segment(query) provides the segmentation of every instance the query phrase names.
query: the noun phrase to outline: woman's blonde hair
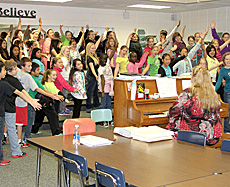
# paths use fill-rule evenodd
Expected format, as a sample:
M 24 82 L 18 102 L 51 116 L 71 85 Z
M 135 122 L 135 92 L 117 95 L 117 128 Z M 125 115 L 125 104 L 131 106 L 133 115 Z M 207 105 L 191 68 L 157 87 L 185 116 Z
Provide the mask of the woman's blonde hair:
M 93 54 L 91 53 L 90 50 L 91 46 L 95 45 L 95 44 L 91 42 L 87 44 L 86 49 L 86 66 L 88 69 L 87 64 L 87 58 L 88 56 L 92 58 L 96 66 L 97 63 L 98 64 L 99 64 L 99 60 L 96 54 L 97 53 Z
M 51 75 L 52 72 L 57 72 L 53 69 L 47 69 L 44 74 L 42 79 L 41 82 L 42 85 L 45 85 L 45 82 L 48 82 L 48 75 Z
M 66 57 L 69 62 L 70 62 L 70 53 L 68 57 L 67 58 L 64 54 L 64 51 L 67 49 L 69 49 L 69 46 L 63 46 L 61 49 L 60 53 L 56 56 L 59 57 Z
M 193 94 L 197 96 L 199 103 L 200 106 L 204 109 L 215 109 L 219 107 L 220 105 L 220 104 L 218 96 L 213 87 L 209 73 L 209 72 L 206 68 L 199 66 L 197 66 L 193 68 L 192 75 L 192 85 L 190 88 Z

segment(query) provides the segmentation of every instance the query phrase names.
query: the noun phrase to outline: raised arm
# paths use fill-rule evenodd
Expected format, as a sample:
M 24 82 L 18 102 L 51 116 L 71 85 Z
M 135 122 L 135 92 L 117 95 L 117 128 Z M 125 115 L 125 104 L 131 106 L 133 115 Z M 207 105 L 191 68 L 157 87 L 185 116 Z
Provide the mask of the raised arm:
M 63 25 L 62 23 L 59 27 L 60 27 L 60 31 L 61 35 L 64 35 L 64 33 L 62 29 Z
M 180 25 L 181 21 L 180 19 L 178 23 L 167 36 L 166 39 L 172 40 L 171 39 L 173 34 L 176 32 Z
M 21 30 L 21 16 L 19 16 L 19 20 L 17 29 L 20 30 Z
M 133 33 L 131 33 L 128 38 L 126 44 L 126 45 L 129 49 L 130 45 L 130 41 L 132 37 Z
M 212 35 L 215 40 L 216 38 L 219 42 L 220 44 L 221 40 L 216 31 L 215 27 L 215 23 L 214 20 L 211 24 Z
M 102 39 L 104 36 L 104 35 L 103 33 L 97 41 L 95 45 L 96 49 L 96 51 L 99 45 L 102 40 Z
M 227 40 L 224 44 L 220 46 L 220 51 L 221 51 L 230 43 L 230 39 L 228 40 Z
M 38 32 L 42 31 L 41 30 L 42 21 L 40 17 L 39 19 L 39 25 L 37 29 Z
M 28 35 L 29 31 L 30 25 L 27 25 L 27 27 L 24 33 L 24 38 Z
M 184 33 L 186 26 L 185 24 L 182 29 L 181 33 L 182 39 L 184 37 Z

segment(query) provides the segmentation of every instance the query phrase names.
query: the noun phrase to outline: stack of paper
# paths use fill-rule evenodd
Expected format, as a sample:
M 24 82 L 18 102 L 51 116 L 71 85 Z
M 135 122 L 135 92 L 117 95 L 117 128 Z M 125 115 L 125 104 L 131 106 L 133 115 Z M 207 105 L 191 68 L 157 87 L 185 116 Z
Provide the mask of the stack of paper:
M 174 135 L 174 133 L 173 132 L 162 128 L 157 126 L 150 126 L 148 127 L 143 127 L 139 128 L 135 127 L 127 127 L 121 128 L 115 127 L 114 129 L 114 133 L 116 133 L 126 137 L 132 138 L 136 140 L 147 142 L 152 142 L 164 140 L 172 139 L 172 135 Z
M 81 136 L 80 143 L 89 147 L 99 146 L 108 145 L 112 144 L 114 142 L 110 140 L 108 140 L 108 139 L 95 136 L 91 135 L 87 135 L 85 136 Z

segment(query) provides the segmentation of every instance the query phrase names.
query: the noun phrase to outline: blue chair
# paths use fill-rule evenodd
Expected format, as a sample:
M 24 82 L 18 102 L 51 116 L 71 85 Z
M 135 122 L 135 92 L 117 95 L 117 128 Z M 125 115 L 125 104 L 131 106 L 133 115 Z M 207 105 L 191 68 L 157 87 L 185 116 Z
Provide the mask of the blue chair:
M 206 136 L 203 134 L 198 132 L 192 131 L 186 131 L 180 130 L 182 131 L 178 131 L 177 140 L 179 140 L 195 144 L 200 145 L 205 147 L 206 145 Z
M 221 150 L 224 151 L 230 152 L 230 140 L 224 140 L 222 141 Z
M 68 152 L 69 151 L 62 150 L 63 158 L 63 172 L 64 182 L 65 186 L 69 187 L 70 185 L 70 173 L 72 172 L 78 175 L 79 175 L 81 187 L 85 187 L 84 181 L 83 177 L 88 177 L 88 170 L 87 161 L 85 157 Z M 90 185 L 92 187 L 96 185 Z
M 109 109 L 99 109 L 95 110 L 92 110 L 91 113 L 91 119 L 92 119 L 96 122 L 94 123 L 101 122 L 108 121 L 106 122 L 112 121 L 112 111 Z
M 119 170 L 120 169 L 113 168 L 109 166 L 107 166 L 98 162 L 95 162 L 95 172 L 96 186 L 102 185 L 108 187 L 126 187 L 126 185 L 123 171 Z

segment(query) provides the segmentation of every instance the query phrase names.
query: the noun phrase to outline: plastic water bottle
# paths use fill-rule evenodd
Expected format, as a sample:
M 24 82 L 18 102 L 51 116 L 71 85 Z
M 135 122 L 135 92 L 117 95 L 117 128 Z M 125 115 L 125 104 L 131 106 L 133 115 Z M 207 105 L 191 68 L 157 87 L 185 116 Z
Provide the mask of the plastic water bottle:
M 80 142 L 80 134 L 79 125 L 75 125 L 75 128 L 73 132 L 73 144 L 78 144 L 79 146 Z

